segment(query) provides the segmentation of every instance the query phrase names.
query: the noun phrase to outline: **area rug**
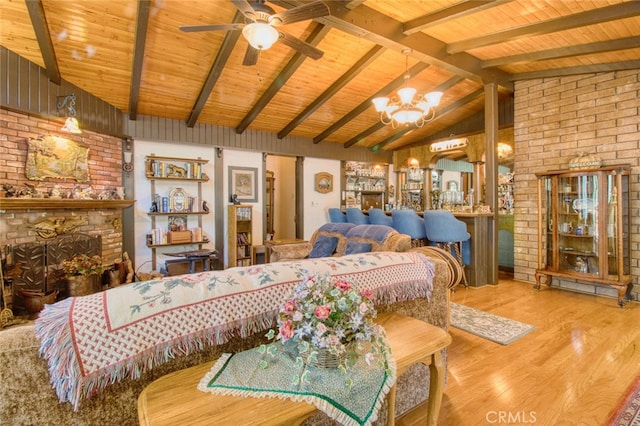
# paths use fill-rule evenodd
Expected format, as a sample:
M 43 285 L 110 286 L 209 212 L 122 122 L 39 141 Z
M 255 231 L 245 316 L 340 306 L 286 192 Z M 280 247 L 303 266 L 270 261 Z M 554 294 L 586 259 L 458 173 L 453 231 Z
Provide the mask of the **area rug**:
M 627 391 L 624 397 L 617 406 L 609 420 L 607 425 L 612 426 L 640 426 L 640 375 L 634 381 Z
M 535 326 L 527 324 L 455 303 L 451 303 L 450 306 L 452 326 L 488 340 L 504 345 L 509 344 L 529 333 L 535 330 Z

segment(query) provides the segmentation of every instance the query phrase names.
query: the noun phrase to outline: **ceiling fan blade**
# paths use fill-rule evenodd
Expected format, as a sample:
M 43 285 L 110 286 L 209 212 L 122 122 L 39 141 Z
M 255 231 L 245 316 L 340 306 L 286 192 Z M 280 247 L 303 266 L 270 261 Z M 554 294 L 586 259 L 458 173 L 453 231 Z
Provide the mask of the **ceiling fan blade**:
M 309 44 L 304 41 L 281 30 L 279 30 L 280 37 L 279 40 L 284 44 L 313 59 L 316 60 L 320 59 L 323 56 L 324 52 Z
M 255 21 L 257 16 L 255 10 L 247 0 L 230 0 L 235 6 L 244 16 L 252 21 Z
M 314 1 L 314 2 L 301 5 L 285 11 L 272 15 L 269 19 L 269 23 L 274 26 L 278 26 L 315 18 L 326 16 L 330 14 L 330 8 L 322 1 Z
M 243 61 L 243 65 L 246 66 L 252 66 L 257 64 L 259 54 L 259 50 L 254 48 L 249 44 L 248 43 L 247 48 Z
M 230 30 L 239 30 L 243 28 L 246 24 L 238 23 L 231 24 L 218 24 L 202 25 L 184 26 L 180 26 L 179 29 L 184 32 L 194 32 L 207 31 Z

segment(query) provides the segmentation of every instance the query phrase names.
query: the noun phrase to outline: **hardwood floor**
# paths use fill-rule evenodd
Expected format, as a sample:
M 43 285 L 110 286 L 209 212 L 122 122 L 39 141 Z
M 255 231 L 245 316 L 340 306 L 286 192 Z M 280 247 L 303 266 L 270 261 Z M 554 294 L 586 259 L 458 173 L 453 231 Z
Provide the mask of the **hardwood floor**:
M 624 392 L 640 372 L 640 303 L 628 303 L 623 309 L 618 306 L 616 300 L 543 287 L 539 292 L 530 284 L 503 278 L 498 285 L 464 289 L 461 285 L 452 296 L 452 301 L 534 325 L 538 329 L 505 347 L 454 328 L 449 329 L 453 339 L 448 353 L 449 370 L 438 425 L 526 424 L 547 425 L 604 425 Z

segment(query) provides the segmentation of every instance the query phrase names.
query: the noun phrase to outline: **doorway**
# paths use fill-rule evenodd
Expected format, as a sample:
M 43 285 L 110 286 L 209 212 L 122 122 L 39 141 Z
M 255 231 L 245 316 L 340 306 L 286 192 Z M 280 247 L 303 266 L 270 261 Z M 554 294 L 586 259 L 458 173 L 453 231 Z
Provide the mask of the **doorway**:
M 296 157 L 266 154 L 265 159 L 265 179 L 264 186 L 265 190 L 264 207 L 265 216 L 264 221 L 264 236 L 265 240 L 270 238 L 279 240 L 296 238 L 298 217 L 297 212 L 297 182 L 296 175 L 297 161 Z

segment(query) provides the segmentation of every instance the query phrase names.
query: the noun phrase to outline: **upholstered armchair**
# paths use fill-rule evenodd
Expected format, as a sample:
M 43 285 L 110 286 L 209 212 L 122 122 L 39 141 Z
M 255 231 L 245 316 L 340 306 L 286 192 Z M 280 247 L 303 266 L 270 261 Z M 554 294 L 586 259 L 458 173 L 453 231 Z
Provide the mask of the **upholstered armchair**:
M 411 241 L 408 235 L 401 234 L 391 227 L 380 225 L 356 225 L 349 223 L 328 223 L 316 230 L 308 242 L 286 244 L 274 246 L 270 255 L 270 262 L 308 258 L 335 256 L 364 252 L 387 251 L 395 251 L 400 252 L 409 250 L 411 246 Z

